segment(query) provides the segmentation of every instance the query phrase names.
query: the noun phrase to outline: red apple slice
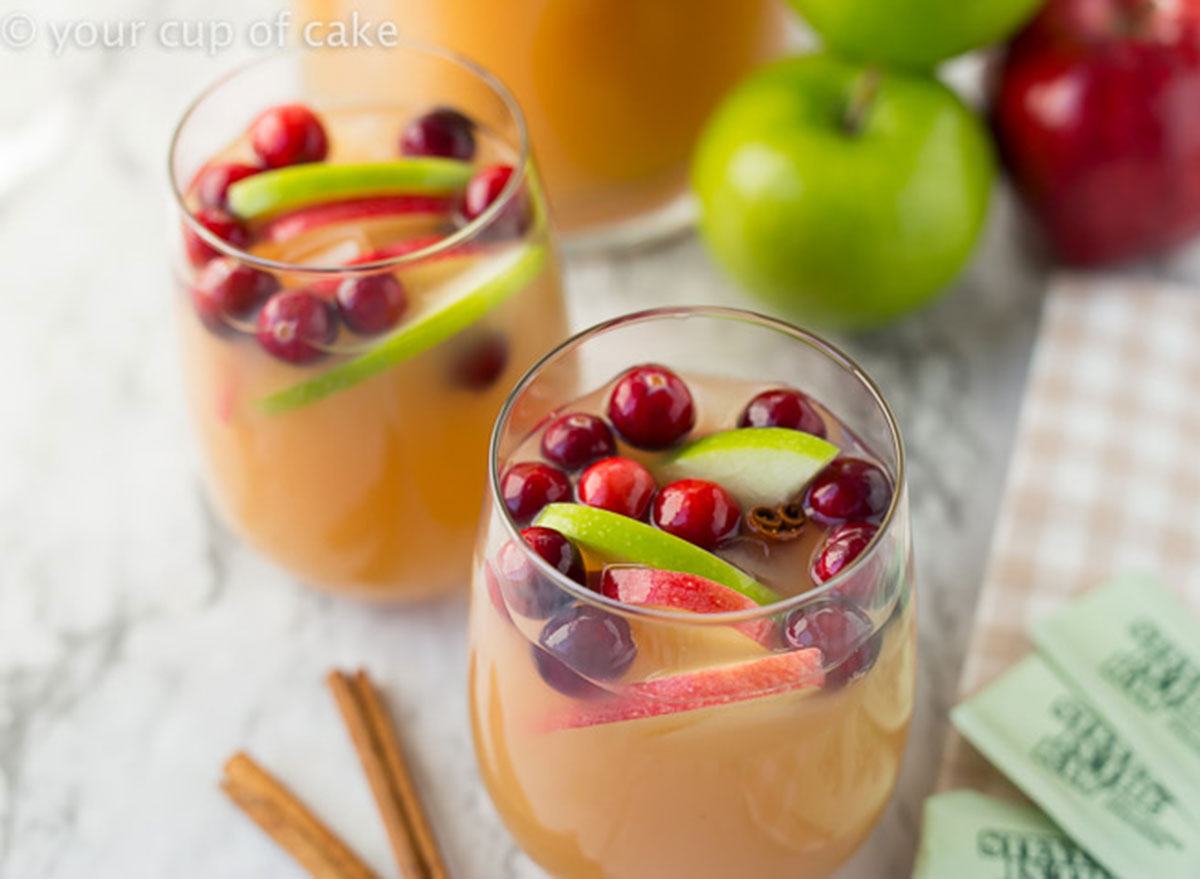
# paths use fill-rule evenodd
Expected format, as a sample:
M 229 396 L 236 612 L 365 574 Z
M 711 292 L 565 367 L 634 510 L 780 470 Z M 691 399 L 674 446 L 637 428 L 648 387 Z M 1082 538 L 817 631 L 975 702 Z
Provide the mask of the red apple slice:
M 418 214 L 448 214 L 455 202 L 451 198 L 431 195 L 386 195 L 356 198 L 302 207 L 276 216 L 262 226 L 260 232 L 261 239 L 277 243 L 289 241 L 314 228 L 331 224 L 365 220 L 379 217 Z
M 348 262 L 349 267 L 394 259 L 429 248 L 442 240 L 444 236 L 430 235 L 410 238 L 385 245 L 360 256 Z M 427 257 L 428 260 L 433 260 L 482 252 L 485 248 L 476 241 L 465 241 Z
M 757 609 L 762 606 L 739 592 L 714 581 L 696 575 L 650 568 L 622 567 L 610 567 L 603 572 L 600 592 L 609 597 L 632 605 L 660 607 L 697 613 L 725 613 Z M 768 618 L 735 625 L 743 634 L 769 647 L 777 643 L 777 625 Z
M 824 682 L 821 651 L 815 647 L 766 656 L 745 662 L 714 666 L 685 673 L 632 684 L 625 691 L 627 695 L 600 701 L 581 701 L 548 716 L 540 727 L 544 731 L 570 729 L 615 722 L 641 719 L 737 702 L 808 688 L 820 688 Z

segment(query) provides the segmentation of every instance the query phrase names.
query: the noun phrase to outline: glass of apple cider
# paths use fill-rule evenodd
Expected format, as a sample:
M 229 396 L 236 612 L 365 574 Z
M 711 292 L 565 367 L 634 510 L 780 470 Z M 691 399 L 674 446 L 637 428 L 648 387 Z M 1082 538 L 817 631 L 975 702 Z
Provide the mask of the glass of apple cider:
M 911 546 L 902 443 L 894 418 L 875 385 L 851 360 L 825 342 L 787 324 L 747 312 L 710 308 L 646 311 L 601 324 L 566 341 L 525 374 L 501 410 L 490 448 L 489 495 L 477 544 L 470 613 L 470 694 L 477 761 L 497 811 L 524 850 L 554 877 L 826 877 L 853 854 L 877 821 L 895 784 L 913 708 L 915 640 Z
M 366 20 L 392 19 L 403 35 L 444 44 L 488 66 L 513 90 L 525 112 L 557 225 L 571 249 L 592 249 L 640 243 L 678 230 L 692 218 L 685 196 L 688 159 L 701 126 L 723 93 L 756 66 L 783 49 L 785 21 L 782 0 L 606 0 L 602 2 L 563 2 L 559 0 L 508 0 L 504 3 L 466 0 L 294 0 L 298 23 L 347 21 L 354 12 Z M 401 82 L 384 74 L 383 82 Z M 385 53 L 376 59 L 386 67 Z
M 177 209 L 171 231 L 175 295 L 187 394 L 213 502 L 232 531 L 310 585 L 372 598 L 410 599 L 465 585 L 486 470 L 487 436 L 508 387 L 534 359 L 566 335 L 558 266 L 522 115 L 506 88 L 473 63 L 438 49 L 408 47 L 389 51 L 389 65 L 404 87 L 380 89 L 371 52 L 331 53 L 320 62 L 334 75 L 313 79 L 305 52 L 285 53 L 240 69 L 212 86 L 187 110 L 171 145 L 170 170 Z

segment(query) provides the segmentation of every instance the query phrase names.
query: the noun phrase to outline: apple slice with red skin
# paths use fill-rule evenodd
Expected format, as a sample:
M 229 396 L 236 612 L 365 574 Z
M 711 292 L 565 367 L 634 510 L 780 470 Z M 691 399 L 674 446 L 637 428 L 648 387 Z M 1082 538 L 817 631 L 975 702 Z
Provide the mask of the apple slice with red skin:
M 259 230 L 259 238 L 276 243 L 283 243 L 321 226 L 387 217 L 423 214 L 448 216 L 455 203 L 451 197 L 415 194 L 373 196 L 309 205 L 280 214 L 267 221 Z
M 606 596 L 632 605 L 657 607 L 699 613 L 725 613 L 761 609 L 761 605 L 737 591 L 711 580 L 695 575 L 651 568 L 633 567 L 609 567 L 602 574 L 600 592 Z M 767 647 L 778 646 L 778 627 L 771 619 L 760 619 L 734 626 L 742 633 Z
M 739 702 L 766 696 L 823 686 L 822 654 L 818 648 L 807 648 L 767 656 L 744 662 L 715 666 L 632 684 L 625 691 L 626 695 L 598 701 L 578 701 L 547 716 L 541 725 L 542 731 L 563 730 L 666 715 Z

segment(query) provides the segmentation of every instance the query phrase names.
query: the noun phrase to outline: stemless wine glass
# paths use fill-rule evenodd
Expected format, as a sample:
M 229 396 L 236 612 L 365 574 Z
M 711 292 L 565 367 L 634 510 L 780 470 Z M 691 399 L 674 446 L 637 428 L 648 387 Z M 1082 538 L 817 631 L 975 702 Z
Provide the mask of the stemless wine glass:
M 476 551 L 470 615 L 470 693 L 477 760 L 496 809 L 524 851 L 555 877 L 825 877 L 844 863 L 872 830 L 895 784 L 912 711 L 915 670 L 915 635 L 910 533 L 901 438 L 891 412 L 875 386 L 851 360 L 823 341 L 788 324 L 747 312 L 712 307 L 646 311 L 601 324 L 568 340 L 531 368 L 508 397 L 492 436 L 489 489 Z M 536 454 L 538 431 L 561 412 L 595 411 L 618 373 L 651 358 L 682 376 L 696 397 L 696 433 L 735 427 L 744 391 L 784 385 L 801 389 L 837 419 L 835 431 L 871 453 L 888 472 L 893 490 L 873 540 L 854 563 L 820 586 L 775 603 L 737 611 L 694 613 L 648 604 L 628 604 L 572 580 L 529 549 L 501 496 L 501 476 L 513 460 Z M 814 620 L 820 609 L 844 611 L 863 621 L 860 631 L 826 628 L 822 651 L 798 650 L 791 639 L 796 619 Z M 592 545 L 582 544 L 587 583 L 595 588 L 599 573 L 638 562 L 634 539 L 614 559 L 597 558 Z M 593 657 L 618 642 L 623 654 L 614 674 L 597 672 Z M 564 617 L 601 621 L 601 626 L 568 631 L 554 622 Z M 797 580 L 807 576 L 807 552 L 793 563 Z
M 755 66 L 777 55 L 783 47 L 785 22 L 781 0 L 607 0 L 603 2 L 563 2 L 559 0 L 510 0 L 502 3 L 471 0 L 294 0 L 298 21 L 345 21 L 355 12 L 371 21 L 391 16 L 402 34 L 447 45 L 488 66 L 512 88 L 526 113 L 556 222 L 568 247 L 589 250 L 640 243 L 677 231 L 692 218 L 685 194 L 688 161 L 697 133 L 722 94 Z M 396 81 L 381 68 L 382 80 Z
M 389 66 L 402 86 L 379 84 L 373 52 L 286 52 L 239 69 L 213 85 L 186 111 L 170 147 L 170 172 L 178 217 L 173 231 L 175 291 L 187 396 L 200 443 L 211 497 L 226 522 L 242 538 L 310 585 L 372 598 L 410 599 L 466 584 L 478 502 L 485 481 L 487 437 L 507 387 L 538 356 L 566 335 L 558 266 L 520 110 L 504 86 L 475 64 L 449 52 L 415 45 L 389 50 Z M 197 173 L 219 161 L 256 162 L 246 129 L 267 108 L 298 103 L 313 109 L 327 131 L 329 164 L 395 162 L 401 130 L 417 115 L 446 104 L 472 119 L 478 148 L 472 165 L 438 159 L 412 165 L 457 180 L 461 188 L 305 205 L 250 227 L 234 245 L 197 220 Z M 468 222 L 457 204 L 463 182 L 479 167 L 511 166 L 511 175 L 488 208 Z M 330 336 L 290 339 L 310 326 L 307 312 L 275 324 L 264 342 L 262 324 L 277 293 L 293 292 Z M 386 309 L 351 322 L 343 289 L 365 278 L 388 293 Z M 377 327 L 398 309 L 403 312 L 394 326 Z

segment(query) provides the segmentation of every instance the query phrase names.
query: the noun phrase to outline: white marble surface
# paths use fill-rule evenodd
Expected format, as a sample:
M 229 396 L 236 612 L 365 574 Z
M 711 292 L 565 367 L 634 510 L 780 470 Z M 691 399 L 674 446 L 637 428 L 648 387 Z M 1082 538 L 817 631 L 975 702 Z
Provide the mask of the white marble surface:
M 149 47 L 104 53 L 79 50 L 55 59 L 41 42 L 19 54 L 0 49 L 0 257 L 5 332 L 0 347 L 4 391 L 0 427 L 0 877 L 7 879 L 252 879 L 302 875 L 216 791 L 220 764 L 232 750 L 245 746 L 295 786 L 359 850 L 390 877 L 386 842 L 321 677 L 330 666 L 366 664 L 383 680 L 403 720 L 437 826 L 458 879 L 522 879 L 539 875 L 502 830 L 475 773 L 464 708 L 464 603 L 461 598 L 402 612 L 371 609 L 308 593 L 232 539 L 212 520 L 197 483 L 180 395 L 163 262 L 165 147 L 171 124 L 196 88 L 247 50 L 240 46 L 217 58 Z M 921 801 L 932 782 L 1003 474 L 1044 282 L 1041 270 L 1024 256 L 1009 198 L 1000 192 L 985 247 L 968 275 L 935 307 L 887 332 L 843 340 L 890 396 L 909 442 L 920 594 L 920 706 L 899 792 L 874 837 L 844 875 L 849 879 L 900 879 L 909 875 Z M 626 258 L 573 261 L 567 269 L 574 325 L 654 303 L 744 303 L 692 240 L 656 251 Z M 267 17 L 276 7 L 268 3 L 51 2 L 37 3 L 38 18 Z M 1185 257 L 1159 269 L 1187 277 Z

